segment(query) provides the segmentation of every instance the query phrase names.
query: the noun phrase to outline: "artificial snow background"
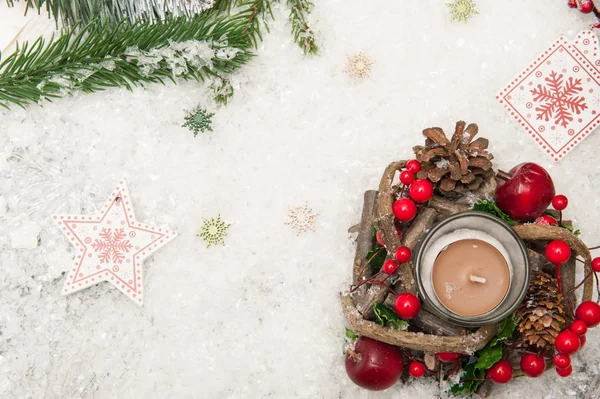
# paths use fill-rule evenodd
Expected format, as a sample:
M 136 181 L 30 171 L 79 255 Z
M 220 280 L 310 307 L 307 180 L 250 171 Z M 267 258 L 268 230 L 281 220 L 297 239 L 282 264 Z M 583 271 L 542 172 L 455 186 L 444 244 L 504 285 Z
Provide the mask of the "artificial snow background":
M 567 212 L 590 245 L 599 243 L 600 170 L 596 164 L 600 135 L 593 134 L 555 165 L 516 124 L 494 98 L 496 92 L 536 55 L 563 33 L 569 38 L 590 25 L 591 17 L 567 8 L 566 2 L 478 1 L 479 14 L 467 23 L 452 23 L 444 1 L 402 2 L 397 1 L 369 2 L 330 0 L 317 3 L 313 17 L 322 49 L 320 57 L 304 58 L 290 36 L 281 10 L 257 57 L 236 76 L 237 95 L 229 106 L 215 109 L 201 85 L 193 82 L 128 91 L 119 89 L 88 95 L 77 95 L 39 106 L 0 112 L 0 398 L 292 398 L 445 398 L 432 380 L 413 381 L 378 394 L 361 390 L 348 381 L 343 365 L 344 323 L 337 294 L 349 285 L 354 248 L 345 230 L 360 219 L 363 191 L 376 187 L 384 167 L 391 161 L 411 157 L 411 146 L 423 142 L 422 128 L 436 125 L 451 131 L 457 119 L 479 123 L 481 136 L 489 138 L 498 168 L 507 169 L 527 159 L 541 164 L 552 173 L 558 190 L 571 198 Z M 48 217 L 53 213 L 94 214 L 123 174 L 128 180 L 138 220 L 178 230 L 180 236 L 145 263 L 146 306 L 139 308 L 108 283 L 62 298 L 59 293 L 74 250 Z M 598 328 L 588 333 L 587 347 L 574 358 L 574 376 L 561 380 L 553 371 L 536 380 L 521 378 L 507 385 L 495 387 L 495 398 L 580 398 L 600 370 L 600 334 Z M 30 37 L 53 28 L 44 17 L 21 17 L 22 9 L 10 10 L 0 1 L 0 49 L 4 48 L 27 20 Z M 319 214 L 315 231 L 296 236 L 284 223 L 289 207 L 307 203 Z M 219 214 L 230 226 L 225 246 L 207 248 L 197 236 L 203 218 Z M 197 136 L 181 127 L 185 113 L 199 104 L 216 110 L 214 132 Z M 371 77 L 357 84 L 344 72 L 346 56 L 362 50 L 375 61 Z

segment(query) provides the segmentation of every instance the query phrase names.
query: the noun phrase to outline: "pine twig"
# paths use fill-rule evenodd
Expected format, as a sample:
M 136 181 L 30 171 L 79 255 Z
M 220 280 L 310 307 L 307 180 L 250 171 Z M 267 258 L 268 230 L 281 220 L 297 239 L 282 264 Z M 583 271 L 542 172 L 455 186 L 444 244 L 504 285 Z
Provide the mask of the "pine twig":
M 291 9 L 289 15 L 289 19 L 292 26 L 292 33 L 294 40 L 303 50 L 305 54 L 310 54 L 314 55 L 318 54 L 318 47 L 315 41 L 314 34 L 307 21 L 307 16 L 312 11 L 313 5 L 312 0 L 288 0 L 287 2 Z
M 11 104 L 23 105 L 63 96 L 74 90 L 89 92 L 99 91 L 109 87 L 124 87 L 128 89 L 145 83 L 179 79 L 204 81 L 209 79 L 214 89 L 217 102 L 226 102 L 233 92 L 226 76 L 249 61 L 253 56 L 247 34 L 249 9 L 243 9 L 239 13 L 231 16 L 213 17 L 211 13 L 188 17 L 171 18 L 158 23 L 138 22 L 133 24 L 123 21 L 111 29 L 105 22 L 95 21 L 80 29 L 76 26 L 65 31 L 58 37 L 46 41 L 41 37 L 31 45 L 26 42 L 20 46 L 0 64 L 0 105 L 7 108 Z

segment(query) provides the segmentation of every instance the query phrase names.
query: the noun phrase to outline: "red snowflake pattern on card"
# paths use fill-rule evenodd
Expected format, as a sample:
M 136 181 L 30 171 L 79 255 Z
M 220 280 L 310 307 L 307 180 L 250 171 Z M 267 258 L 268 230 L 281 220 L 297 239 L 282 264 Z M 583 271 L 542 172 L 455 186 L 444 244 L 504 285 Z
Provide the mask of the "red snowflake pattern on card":
M 571 44 L 562 36 L 555 42 L 495 96 L 506 108 L 510 115 L 531 135 L 544 151 L 556 161 L 560 160 L 600 124 L 600 53 L 598 39 L 592 31 L 582 31 Z
M 108 281 L 139 305 L 143 305 L 143 261 L 158 249 L 177 236 L 176 232 L 139 222 L 135 219 L 131 199 L 124 178 L 113 191 L 98 215 L 53 215 L 53 219 L 75 248 L 76 252 L 73 266 L 68 273 L 62 292 L 63 296 L 74 293 L 104 281 Z

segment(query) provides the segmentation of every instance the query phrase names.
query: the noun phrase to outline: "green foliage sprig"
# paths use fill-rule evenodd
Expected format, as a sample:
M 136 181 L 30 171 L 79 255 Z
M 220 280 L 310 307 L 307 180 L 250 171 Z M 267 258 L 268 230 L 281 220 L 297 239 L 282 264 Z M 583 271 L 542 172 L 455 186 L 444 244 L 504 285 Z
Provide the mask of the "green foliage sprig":
M 373 309 L 375 317 L 375 321 L 379 324 L 385 327 L 389 327 L 393 329 L 400 330 L 406 330 L 408 327 L 408 322 L 400 318 L 391 307 L 383 303 L 373 302 Z
M 488 213 L 493 215 L 503 220 L 508 224 L 512 226 L 516 223 L 511 219 L 509 215 L 504 212 L 498 207 L 494 201 L 488 200 L 480 200 L 472 206 L 472 210 L 480 211 Z
M 30 45 L 26 42 L 0 64 L 0 105 L 7 107 L 11 103 L 22 105 L 63 96 L 73 90 L 92 92 L 111 87 L 124 87 L 128 88 L 150 82 L 162 82 L 177 78 L 204 81 L 209 79 L 215 90 L 215 99 L 224 104 L 234 91 L 227 84 L 226 76 L 249 61 L 253 56 L 246 31 L 248 17 L 253 10 L 247 9 L 233 16 L 198 15 L 190 18 L 179 17 L 152 24 L 148 22 L 139 22 L 132 24 L 123 21 L 113 28 L 100 21 L 95 21 L 80 29 L 74 27 L 67 30 L 61 35 L 48 41 L 40 38 Z
M 499 325 L 498 331 L 492 340 L 483 348 L 475 353 L 476 361 L 464 365 L 463 369 L 465 373 L 461 378 L 460 382 L 451 387 L 451 392 L 455 394 L 464 393 L 471 395 L 478 389 L 486 375 L 486 371 L 502 358 L 504 350 L 503 346 L 503 342 L 509 340 L 513 335 L 517 325 L 513 317 L 505 318 Z

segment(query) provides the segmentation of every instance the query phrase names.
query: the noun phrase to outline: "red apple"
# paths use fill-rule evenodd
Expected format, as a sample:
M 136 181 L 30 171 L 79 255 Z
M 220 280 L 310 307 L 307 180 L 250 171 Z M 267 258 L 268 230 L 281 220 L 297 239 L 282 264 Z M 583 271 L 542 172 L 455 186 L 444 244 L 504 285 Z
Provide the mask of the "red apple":
M 397 348 L 391 345 L 365 337 L 360 337 L 355 343 L 353 352 L 349 351 L 346 355 L 345 365 L 347 373 L 351 380 L 360 387 L 375 391 L 384 390 L 394 385 L 399 379 L 403 371 L 404 365 L 401 353 Z
M 512 219 L 522 221 L 532 220 L 542 215 L 551 202 L 555 194 L 555 190 L 553 182 L 547 171 L 540 166 L 534 163 L 523 163 L 516 166 L 509 171 L 510 178 L 507 180 L 499 180 L 495 195 L 496 202 L 499 208 L 508 214 Z

